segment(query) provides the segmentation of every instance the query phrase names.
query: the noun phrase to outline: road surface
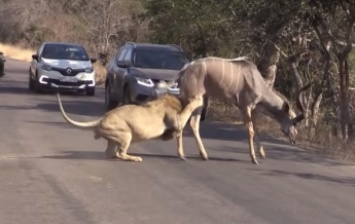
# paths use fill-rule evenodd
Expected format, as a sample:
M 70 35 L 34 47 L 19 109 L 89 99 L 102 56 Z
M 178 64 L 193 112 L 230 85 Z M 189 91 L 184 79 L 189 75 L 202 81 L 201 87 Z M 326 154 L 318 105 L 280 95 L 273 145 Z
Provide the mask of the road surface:
M 187 132 L 184 142 L 188 160 L 184 162 L 177 159 L 175 141 L 164 142 L 152 141 L 132 145 L 129 152 L 143 157 L 143 163 L 125 162 L 118 160 L 106 160 L 104 153 L 106 142 L 102 140 L 94 140 L 92 132 L 73 127 L 66 123 L 62 117 L 54 94 L 36 94 L 28 91 L 28 63 L 8 59 L 6 63 L 6 76 L 0 79 L 0 224 L 75 224 L 79 223 L 92 224 L 134 224 L 235 224 L 355 224 L 355 169 L 351 165 L 315 155 L 309 152 L 277 142 L 263 141 L 268 156 L 257 166 L 250 162 L 244 129 L 216 122 L 206 122 L 201 125 L 201 135 L 210 157 L 210 161 L 202 161 L 198 156 L 198 151 L 193 138 Z M 99 87 L 95 97 L 91 97 L 69 94 L 62 95 L 64 107 L 71 117 L 83 121 L 92 120 L 103 114 L 104 98 L 103 88 Z

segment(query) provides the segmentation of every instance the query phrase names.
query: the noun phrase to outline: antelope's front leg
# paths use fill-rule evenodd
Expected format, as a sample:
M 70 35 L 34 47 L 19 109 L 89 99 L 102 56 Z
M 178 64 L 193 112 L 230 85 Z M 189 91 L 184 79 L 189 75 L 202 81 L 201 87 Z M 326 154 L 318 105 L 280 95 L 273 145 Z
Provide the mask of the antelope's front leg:
M 264 149 L 260 142 L 259 137 L 259 132 L 258 128 L 256 124 L 256 119 L 258 115 L 258 112 L 254 109 L 251 114 L 252 114 L 252 119 L 254 132 L 254 139 L 257 149 L 259 153 L 260 158 L 264 159 L 266 156 Z
M 255 134 L 254 132 L 253 123 L 251 117 L 251 108 L 249 107 L 247 107 L 245 111 L 243 113 L 244 121 L 245 125 L 248 130 L 249 146 L 250 152 L 250 156 L 252 163 L 257 164 L 258 164 L 258 161 L 257 161 L 254 148 L 254 144 L 253 139 Z

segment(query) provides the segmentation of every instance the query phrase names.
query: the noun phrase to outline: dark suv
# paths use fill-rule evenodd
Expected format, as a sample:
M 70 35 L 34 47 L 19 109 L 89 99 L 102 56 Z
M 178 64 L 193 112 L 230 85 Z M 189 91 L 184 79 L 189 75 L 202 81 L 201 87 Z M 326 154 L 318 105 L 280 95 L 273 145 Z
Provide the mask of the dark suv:
M 105 87 L 105 103 L 107 110 L 111 110 L 119 104 L 123 105 L 128 104 L 135 104 L 156 98 L 161 92 L 160 84 L 167 82 L 176 80 L 178 76 L 179 71 L 189 60 L 180 47 L 176 45 L 170 44 L 165 45 L 161 44 L 139 43 L 128 42 L 119 49 L 116 54 L 111 60 L 108 66 Z M 168 89 L 168 92 L 179 95 L 179 89 L 176 84 Z M 207 97 L 204 98 L 205 105 L 201 115 L 203 121 L 207 113 Z

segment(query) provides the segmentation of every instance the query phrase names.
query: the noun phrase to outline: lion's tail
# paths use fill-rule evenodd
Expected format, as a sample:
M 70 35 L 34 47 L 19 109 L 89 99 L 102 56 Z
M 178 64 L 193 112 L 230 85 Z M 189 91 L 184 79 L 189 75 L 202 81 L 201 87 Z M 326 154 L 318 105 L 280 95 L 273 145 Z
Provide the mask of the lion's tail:
M 75 121 L 68 117 L 68 116 L 65 112 L 62 104 L 60 96 L 59 91 L 57 93 L 57 97 L 59 105 L 59 107 L 63 116 L 66 121 L 73 125 L 77 127 L 86 128 L 92 128 L 98 125 L 100 122 L 102 118 L 99 119 L 94 121 L 85 122 L 81 122 Z

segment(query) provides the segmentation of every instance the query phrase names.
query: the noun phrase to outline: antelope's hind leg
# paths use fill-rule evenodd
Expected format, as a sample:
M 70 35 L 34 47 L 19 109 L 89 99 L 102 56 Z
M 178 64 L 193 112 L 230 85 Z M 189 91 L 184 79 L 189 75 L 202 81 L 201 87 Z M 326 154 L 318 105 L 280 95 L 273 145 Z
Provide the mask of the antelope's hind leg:
M 193 132 L 194 136 L 197 143 L 199 147 L 200 153 L 200 154 L 204 159 L 208 159 L 207 153 L 206 153 L 199 134 L 199 123 L 196 123 L 197 117 L 195 117 L 196 115 L 201 113 L 202 108 L 203 104 L 203 100 L 202 96 L 198 96 L 193 99 L 185 106 L 183 110 L 179 115 L 179 121 L 178 121 L 180 126 L 176 137 L 177 141 L 178 149 L 178 154 L 181 159 L 185 160 L 185 156 L 183 148 L 183 140 L 182 142 L 183 129 L 185 126 L 190 117 L 191 117 L 190 124 L 190 127 L 192 125 L 191 120 L 194 120 L 193 127 L 194 125 Z M 193 115 L 191 118 L 192 113 Z M 198 109 L 201 108 L 201 110 Z
M 208 155 L 204 146 L 201 139 L 199 131 L 200 125 L 200 120 L 202 109 L 202 107 L 199 107 L 199 108 L 195 110 L 191 117 L 190 122 L 190 127 L 194 135 L 196 143 L 197 143 L 199 149 L 199 153 L 202 159 L 203 158 L 204 160 L 208 160 Z

